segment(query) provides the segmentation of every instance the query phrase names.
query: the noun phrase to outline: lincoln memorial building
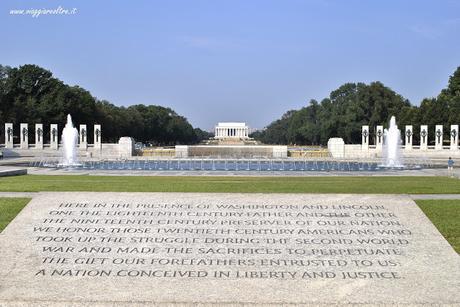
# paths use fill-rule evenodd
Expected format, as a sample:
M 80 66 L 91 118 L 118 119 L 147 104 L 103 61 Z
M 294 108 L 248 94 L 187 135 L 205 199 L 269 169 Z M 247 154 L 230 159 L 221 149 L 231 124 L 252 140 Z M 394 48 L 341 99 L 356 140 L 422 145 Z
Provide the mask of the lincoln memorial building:
M 248 139 L 249 137 L 249 128 L 245 123 L 231 122 L 222 122 L 217 124 L 215 128 L 215 138 L 218 139 L 231 138 Z

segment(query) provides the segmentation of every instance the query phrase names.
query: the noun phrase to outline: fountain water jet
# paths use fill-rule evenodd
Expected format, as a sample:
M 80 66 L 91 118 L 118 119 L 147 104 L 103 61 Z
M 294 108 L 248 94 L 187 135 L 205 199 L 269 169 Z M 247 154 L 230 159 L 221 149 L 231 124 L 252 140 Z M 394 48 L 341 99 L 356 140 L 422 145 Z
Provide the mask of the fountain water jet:
M 61 166 L 68 167 L 81 165 L 78 162 L 77 154 L 78 134 L 79 136 L 77 129 L 73 126 L 72 119 L 70 113 L 67 116 L 67 122 L 64 128 L 62 133 L 63 149 L 63 153 L 62 162 L 58 165 Z
M 389 128 L 384 130 L 383 158 L 384 159 L 382 167 L 400 168 L 404 167 L 401 160 L 401 151 L 400 147 L 401 143 L 401 133 L 397 126 L 396 121 L 394 116 L 391 116 Z

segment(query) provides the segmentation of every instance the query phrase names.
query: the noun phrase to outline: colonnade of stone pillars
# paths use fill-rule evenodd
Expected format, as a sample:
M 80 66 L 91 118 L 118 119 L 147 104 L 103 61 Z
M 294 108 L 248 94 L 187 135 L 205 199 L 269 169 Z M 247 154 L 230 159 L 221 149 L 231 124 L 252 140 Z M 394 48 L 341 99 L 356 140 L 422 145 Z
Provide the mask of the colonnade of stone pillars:
M 249 137 L 249 133 L 248 128 L 225 128 L 217 127 L 215 133 L 216 131 L 216 137 L 236 137 L 245 138 Z
M 414 134 L 412 125 L 406 125 L 404 130 L 401 129 L 401 139 L 404 140 L 404 150 L 411 150 L 414 148 L 413 139 Z M 435 141 L 434 146 L 434 150 L 444 150 L 443 144 L 444 138 L 443 129 L 443 125 L 436 125 L 433 131 L 433 136 Z M 450 142 L 449 150 L 459 150 L 459 125 L 451 125 L 449 130 Z M 419 146 L 420 150 L 428 150 L 430 132 L 427 125 L 420 125 L 420 139 Z M 384 133 L 383 126 L 380 125 L 376 127 L 375 136 L 375 145 L 377 150 L 381 150 L 383 145 Z M 365 125 L 362 128 L 362 150 L 369 150 L 370 140 L 370 133 L 369 126 Z
M 60 136 L 62 133 L 62 129 L 60 132 L 57 124 L 51 124 L 49 132 L 49 147 L 54 150 L 58 150 L 59 146 Z M 31 147 L 29 144 L 29 127 L 27 123 L 20 123 L 19 140 L 19 148 L 23 149 L 27 149 Z M 12 149 L 14 148 L 14 131 L 12 123 L 5 123 L 5 148 Z M 43 142 L 44 135 L 43 124 L 35 124 L 35 143 L 33 148 L 38 149 L 44 149 L 44 140 Z M 79 147 L 86 150 L 88 146 L 87 135 L 87 125 L 80 125 L 79 130 Z M 94 128 L 94 148 L 101 149 L 102 147 L 102 132 L 101 125 L 95 123 Z

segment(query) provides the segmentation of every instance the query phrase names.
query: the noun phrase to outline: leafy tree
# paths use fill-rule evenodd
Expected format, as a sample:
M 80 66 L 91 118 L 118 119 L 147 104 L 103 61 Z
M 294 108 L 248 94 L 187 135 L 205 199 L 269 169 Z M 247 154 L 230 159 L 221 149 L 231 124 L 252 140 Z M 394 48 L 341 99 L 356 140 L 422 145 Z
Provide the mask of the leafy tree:
M 449 125 L 454 124 L 460 124 L 460 67 L 458 67 L 452 76 L 450 76 L 447 88 L 443 89 L 437 98 L 437 100 L 441 105 L 441 107 L 447 107 L 447 112 L 442 113 L 447 113 L 445 117 L 447 118 L 447 122 Z
M 281 119 L 274 122 L 263 131 L 254 136 L 263 142 L 278 144 L 282 143 L 295 144 L 326 144 L 328 139 L 332 137 L 342 137 L 346 143 L 361 143 L 361 125 L 375 126 L 388 123 L 391 116 L 395 114 L 401 127 L 407 124 L 414 124 L 414 120 L 419 121 L 419 109 L 411 105 L 408 100 L 404 98 L 379 82 L 373 82 L 368 85 L 361 83 L 346 83 L 330 93 L 329 98 L 323 99 L 320 104 L 314 100 L 310 101 L 309 105 L 299 110 L 288 111 Z
M 79 86 L 70 86 L 53 77 L 51 72 L 35 65 L 25 65 L 15 68 L 0 65 L 0 122 L 12 122 L 17 124 L 23 122 L 44 124 L 44 137 L 46 142 L 49 134 L 48 128 L 50 123 L 58 123 L 62 128 L 66 121 L 67 114 L 71 114 L 75 125 L 84 123 L 88 124 L 88 141 L 92 142 L 93 135 L 92 124 L 100 123 L 103 127 L 103 141 L 110 142 L 115 142 L 122 136 L 132 136 L 139 141 L 165 145 L 180 143 L 188 144 L 201 141 L 199 140 L 207 135 L 200 130 L 196 130 L 188 123 L 187 119 L 175 113 L 172 109 L 159 106 L 134 105 L 127 108 L 123 107 L 118 107 L 105 100 L 98 100 L 87 91 Z M 28 134 L 32 141 L 34 134 Z

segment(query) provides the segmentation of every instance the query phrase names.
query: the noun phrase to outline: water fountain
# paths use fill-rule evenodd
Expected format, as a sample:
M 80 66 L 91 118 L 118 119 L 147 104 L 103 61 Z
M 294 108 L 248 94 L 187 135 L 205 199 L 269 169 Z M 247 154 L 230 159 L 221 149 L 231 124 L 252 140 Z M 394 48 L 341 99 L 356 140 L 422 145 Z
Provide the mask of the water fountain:
M 102 170 L 161 171 L 190 171 L 195 170 L 218 171 L 298 171 L 306 172 L 311 171 L 351 171 L 355 172 L 364 171 L 382 171 L 386 168 L 395 169 L 419 169 L 430 164 L 425 161 L 417 164 L 409 159 L 404 166 L 401 157 L 401 133 L 396 124 L 395 116 L 391 117 L 389 128 L 384 130 L 383 160 L 381 164 L 373 162 L 352 162 L 333 160 L 299 160 L 265 159 L 256 158 L 247 160 L 229 159 L 166 159 L 159 159 L 142 161 L 138 159 L 128 160 L 124 159 L 91 161 L 78 161 L 78 143 L 79 135 L 77 130 L 73 125 L 71 116 L 68 115 L 66 124 L 62 134 L 63 146 L 61 159 L 58 164 L 55 159 L 46 158 L 31 165 L 41 167 L 58 167 L 70 169 Z
M 79 166 L 77 152 L 78 137 L 78 133 L 77 129 L 73 126 L 72 119 L 70 113 L 67 116 L 67 122 L 64 128 L 62 133 L 63 151 L 63 155 L 61 163 L 57 166 L 66 167 Z
M 389 128 L 384 130 L 383 158 L 383 167 L 398 168 L 403 168 L 404 166 L 401 160 L 401 151 L 400 147 L 401 143 L 401 133 L 397 126 L 396 121 L 394 116 L 391 116 Z

